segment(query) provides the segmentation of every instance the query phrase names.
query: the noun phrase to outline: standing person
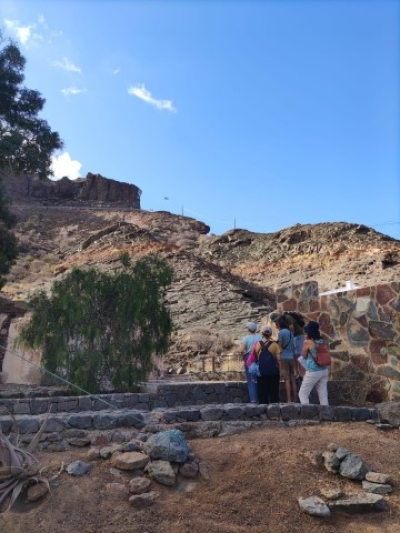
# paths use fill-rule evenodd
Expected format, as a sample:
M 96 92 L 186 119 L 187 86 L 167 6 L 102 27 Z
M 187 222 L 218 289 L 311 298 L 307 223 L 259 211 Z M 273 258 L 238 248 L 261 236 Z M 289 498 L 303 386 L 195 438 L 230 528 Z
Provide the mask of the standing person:
M 296 402 L 297 398 L 297 388 L 295 378 L 296 365 L 295 354 L 294 335 L 290 330 L 287 322 L 283 316 L 279 316 L 275 321 L 278 331 L 278 343 L 281 349 L 280 364 L 281 377 L 285 382 L 285 387 L 287 403 Z
M 301 404 L 309 404 L 309 396 L 313 388 L 316 387 L 319 399 L 320 405 L 329 405 L 327 385 L 329 376 L 329 367 L 325 365 L 325 367 L 317 365 L 316 361 L 318 344 L 323 344 L 324 342 L 320 335 L 319 325 L 318 322 L 310 321 L 304 328 L 306 335 L 303 345 L 303 349 L 302 353 L 303 357 L 307 362 L 307 369 L 299 392 L 299 396 Z
M 257 324 L 254 322 L 249 322 L 245 325 L 249 333 L 241 339 L 241 343 L 239 351 L 241 356 L 243 357 L 244 363 L 245 372 L 249 394 L 249 398 L 251 403 L 258 403 L 257 385 L 257 381 L 254 380 L 248 370 L 247 364 L 247 360 L 251 353 L 255 343 L 263 339 L 262 338 L 261 335 L 256 333 L 257 329 Z
M 302 354 L 302 348 L 305 336 L 304 333 L 304 320 L 300 314 L 296 312 L 285 312 L 283 316 L 288 323 L 290 331 L 293 333 L 294 337 L 295 357 L 295 379 L 299 389 L 306 370 L 303 367 L 298 361 L 298 360 Z
M 262 331 L 262 341 L 258 342 L 255 347 L 255 354 L 259 364 L 260 376 L 257 381 L 258 398 L 260 404 L 279 403 L 279 389 L 280 379 L 279 356 L 281 351 L 277 342 L 272 340 L 272 329 L 266 326 Z

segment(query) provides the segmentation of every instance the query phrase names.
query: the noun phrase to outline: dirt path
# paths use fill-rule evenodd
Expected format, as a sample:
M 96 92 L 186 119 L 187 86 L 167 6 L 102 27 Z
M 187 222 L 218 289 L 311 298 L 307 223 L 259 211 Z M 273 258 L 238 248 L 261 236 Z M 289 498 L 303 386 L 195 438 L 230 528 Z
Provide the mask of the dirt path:
M 159 493 L 159 499 L 153 506 L 139 511 L 129 506 L 128 497 L 107 488 L 107 484 L 130 480 L 131 474 L 118 478 L 110 473 L 109 461 L 95 462 L 93 471 L 87 476 L 74 478 L 63 472 L 58 486 L 39 504 L 21 505 L 12 512 L 0 516 L 0 533 L 283 533 L 400 533 L 400 460 L 398 431 L 381 432 L 365 423 L 351 424 L 337 424 L 292 428 L 265 428 L 230 437 L 190 441 L 192 448 L 197 457 L 208 464 L 210 479 L 187 480 L 172 488 L 164 487 L 154 483 L 151 488 Z M 395 490 L 389 497 L 390 512 L 351 516 L 339 513 L 332 514 L 331 519 L 323 520 L 309 516 L 301 512 L 297 503 L 297 497 L 317 495 L 321 486 L 340 487 L 347 493 L 361 491 L 360 484 L 329 474 L 325 470 L 312 465 L 308 457 L 312 452 L 323 451 L 330 442 L 335 442 L 358 454 L 377 471 L 392 475 Z M 57 454 L 41 453 L 42 465 L 52 463 L 56 469 L 60 463 L 85 458 L 86 452 L 80 449 Z

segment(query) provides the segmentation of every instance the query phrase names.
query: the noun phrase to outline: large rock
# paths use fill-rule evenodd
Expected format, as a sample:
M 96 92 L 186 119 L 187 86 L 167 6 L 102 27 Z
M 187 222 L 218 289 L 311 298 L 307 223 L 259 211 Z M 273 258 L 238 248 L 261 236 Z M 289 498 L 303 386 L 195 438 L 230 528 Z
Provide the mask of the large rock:
M 386 511 L 390 509 L 388 504 L 381 495 L 366 493 L 361 493 L 356 495 L 329 503 L 329 508 L 332 510 L 339 510 L 350 514 L 353 513 L 361 513 L 377 511 Z
M 381 422 L 387 422 L 393 426 L 400 427 L 400 402 L 385 402 L 376 405 L 376 410 L 377 408 L 380 418 Z
M 366 463 L 364 463 L 360 457 L 350 452 L 344 458 L 340 463 L 339 472 L 341 476 L 351 479 L 360 480 L 364 480 L 365 476 L 371 469 Z
M 171 462 L 184 463 L 187 459 L 190 450 L 184 435 L 180 430 L 172 430 L 162 431 L 150 436 L 145 445 L 145 450 L 152 459 L 158 459 Z

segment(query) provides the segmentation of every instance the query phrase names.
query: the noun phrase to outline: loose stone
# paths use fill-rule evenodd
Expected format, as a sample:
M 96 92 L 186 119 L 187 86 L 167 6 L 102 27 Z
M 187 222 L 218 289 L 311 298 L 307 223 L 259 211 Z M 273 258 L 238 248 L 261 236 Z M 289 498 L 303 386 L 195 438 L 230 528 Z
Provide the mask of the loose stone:
M 128 452 L 122 453 L 118 452 L 113 454 L 111 458 L 111 462 L 113 466 L 122 470 L 138 470 L 144 468 L 148 463 L 150 459 L 149 456 L 139 452 Z
M 376 483 L 364 480 L 363 482 L 362 480 L 362 486 L 364 490 L 370 493 L 384 495 L 389 493 L 393 490 L 391 485 L 390 484 L 386 484 Z
M 132 494 L 141 494 L 146 492 L 149 487 L 151 483 L 151 481 L 149 478 L 140 476 L 142 477 L 136 477 L 130 480 L 129 485 L 129 492 Z
M 355 513 L 362 513 L 378 511 L 385 511 L 389 510 L 388 503 L 383 498 L 383 496 L 369 493 L 362 493 L 329 503 L 329 507 L 331 511 L 335 510 L 339 510 L 350 514 Z
M 343 494 L 342 490 L 338 488 L 334 488 L 322 487 L 320 490 L 321 495 L 325 498 L 332 501 L 336 500 L 342 496 Z
M 147 507 L 151 505 L 156 501 L 157 497 L 157 493 L 153 491 L 149 492 L 137 495 L 132 495 L 129 499 L 129 503 L 130 503 L 132 507 L 140 509 L 141 508 Z
M 376 483 L 380 483 L 384 484 L 392 482 L 391 481 L 391 476 L 387 474 L 375 472 L 369 472 L 365 475 L 365 479 L 368 481 Z
M 299 498 L 298 500 L 301 510 L 311 515 L 319 517 L 326 518 L 330 516 L 330 510 L 329 508 L 322 499 L 316 496 L 314 496 L 307 498 Z

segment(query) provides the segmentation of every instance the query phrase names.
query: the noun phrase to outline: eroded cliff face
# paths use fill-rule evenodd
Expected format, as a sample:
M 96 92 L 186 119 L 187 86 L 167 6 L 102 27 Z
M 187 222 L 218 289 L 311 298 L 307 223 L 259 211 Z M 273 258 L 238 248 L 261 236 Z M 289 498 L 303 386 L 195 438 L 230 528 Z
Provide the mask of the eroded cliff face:
M 47 204 L 70 205 L 84 204 L 91 205 L 102 203 L 114 206 L 140 209 L 140 202 L 141 190 L 134 185 L 106 178 L 98 174 L 88 173 L 86 177 L 73 180 L 65 177 L 57 181 L 47 180 L 41 180 L 34 176 L 7 176 L 3 178 L 10 195 L 15 201 L 28 202 L 39 202 Z
M 251 319 L 259 323 L 278 305 L 276 290 L 313 280 L 318 283 L 320 292 L 343 287 L 349 279 L 361 288 L 400 280 L 400 242 L 363 225 L 344 223 L 299 224 L 274 233 L 258 233 L 237 229 L 218 236 L 209 235 L 209 226 L 197 220 L 167 212 L 147 212 L 139 209 L 140 191 L 135 186 L 116 182 L 90 173 L 86 178 L 73 182 L 64 179 L 58 182 L 37 183 L 34 179 L 10 180 L 8 187 L 12 190 L 13 208 L 19 220 L 16 230 L 20 246 L 20 253 L 3 289 L 3 296 L 10 300 L 23 301 L 36 289 L 50 290 L 53 283 L 75 267 L 93 267 L 108 271 L 119 268 L 121 253 L 128 253 L 133 261 L 147 254 L 156 254 L 169 262 L 176 274 L 168 296 L 176 328 L 168 357 L 170 362 L 177 365 L 211 350 L 215 354 L 228 350 L 245 334 L 244 324 Z

